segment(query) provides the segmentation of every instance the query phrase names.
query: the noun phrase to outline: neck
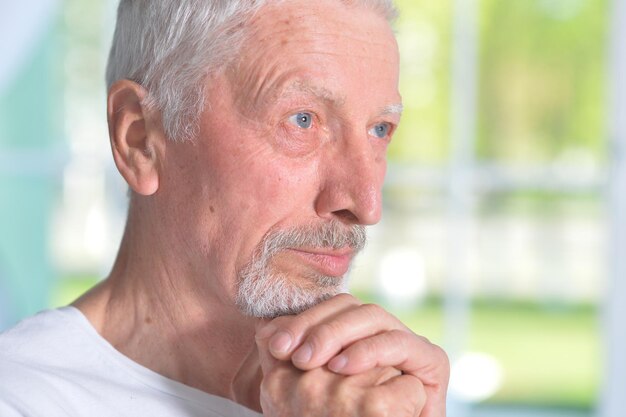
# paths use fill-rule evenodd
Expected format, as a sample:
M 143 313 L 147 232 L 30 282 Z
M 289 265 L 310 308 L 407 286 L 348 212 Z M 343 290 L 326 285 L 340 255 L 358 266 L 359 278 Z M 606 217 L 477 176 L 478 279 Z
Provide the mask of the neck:
M 189 267 L 181 267 L 179 252 L 172 248 L 177 243 L 169 241 L 167 250 L 154 243 L 160 241 L 144 231 L 152 228 L 135 227 L 130 217 L 117 259 L 108 278 L 72 304 L 82 311 L 98 332 L 119 351 L 136 362 L 164 376 L 209 393 L 230 399 L 252 409 L 259 410 L 259 388 L 261 376 L 254 338 L 255 319 L 243 316 L 231 302 L 225 302 L 216 290 L 217 284 L 206 282 L 200 287 L 199 282 L 211 280 L 207 275 L 199 276 Z

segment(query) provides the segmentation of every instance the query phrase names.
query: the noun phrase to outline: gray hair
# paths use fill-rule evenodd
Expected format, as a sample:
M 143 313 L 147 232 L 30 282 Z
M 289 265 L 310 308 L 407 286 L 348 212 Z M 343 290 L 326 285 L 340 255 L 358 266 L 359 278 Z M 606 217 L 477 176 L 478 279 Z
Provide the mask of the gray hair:
M 143 86 L 149 92 L 144 104 L 160 110 L 165 133 L 171 140 L 191 140 L 196 136 L 199 116 L 204 109 L 206 87 L 201 86 L 206 77 L 232 62 L 235 58 L 245 36 L 245 24 L 255 12 L 265 4 L 284 0 L 121 0 L 118 9 L 117 22 L 106 71 L 107 88 L 111 87 L 114 82 L 121 79 L 131 80 Z M 391 22 L 397 16 L 392 0 L 337 0 L 347 4 L 362 5 L 375 11 Z

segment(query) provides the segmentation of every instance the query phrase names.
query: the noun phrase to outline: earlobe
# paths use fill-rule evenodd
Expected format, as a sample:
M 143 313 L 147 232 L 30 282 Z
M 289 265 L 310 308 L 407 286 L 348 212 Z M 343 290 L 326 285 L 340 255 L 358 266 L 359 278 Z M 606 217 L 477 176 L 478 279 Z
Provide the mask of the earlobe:
M 145 105 L 143 101 L 147 94 L 146 90 L 137 83 L 127 80 L 119 80 L 112 85 L 109 91 L 107 103 L 107 112 L 111 147 L 116 166 L 133 191 L 142 195 L 150 195 L 155 194 L 159 187 L 160 165 L 164 148 L 164 136 L 152 127 L 151 112 Z

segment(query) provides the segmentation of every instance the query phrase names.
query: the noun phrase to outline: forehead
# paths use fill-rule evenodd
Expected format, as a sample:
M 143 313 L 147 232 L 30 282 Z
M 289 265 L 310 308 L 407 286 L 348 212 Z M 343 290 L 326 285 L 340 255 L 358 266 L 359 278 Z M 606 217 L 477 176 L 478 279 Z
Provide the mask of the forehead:
M 386 54 L 381 54 L 380 58 L 390 58 L 397 50 L 394 37 L 388 23 L 383 16 L 362 6 L 348 5 L 340 0 L 320 0 L 313 2 L 306 0 L 290 0 L 277 3 L 271 3 L 260 10 L 250 21 L 248 27 L 250 38 L 249 46 L 253 46 L 257 49 L 275 49 L 281 46 L 289 46 L 295 49 L 293 52 L 309 53 L 333 51 L 356 57 L 370 53 L 372 48 L 386 50 Z
M 392 31 L 384 17 L 361 6 L 346 5 L 339 0 L 321 0 L 314 2 L 298 0 L 292 0 L 264 6 L 248 23 L 248 35 L 242 49 L 235 73 L 237 77 L 235 85 L 245 90 L 249 94 L 266 92 L 276 94 L 283 91 L 308 91 L 330 100 L 343 101 L 341 91 L 358 82 L 383 90 L 393 90 L 397 97 L 398 57 L 397 46 Z
M 380 28 L 390 28 L 388 23 L 383 15 L 354 1 L 348 2 L 344 0 L 318 0 L 314 2 L 307 0 L 283 0 L 281 1 L 271 1 L 259 9 L 249 22 L 249 27 L 253 32 L 263 34 L 264 30 L 268 29 L 272 32 L 279 33 L 285 31 L 289 32 L 293 30 L 302 31 L 318 29 L 323 32 L 324 28 L 335 26 L 346 32 L 366 35 Z

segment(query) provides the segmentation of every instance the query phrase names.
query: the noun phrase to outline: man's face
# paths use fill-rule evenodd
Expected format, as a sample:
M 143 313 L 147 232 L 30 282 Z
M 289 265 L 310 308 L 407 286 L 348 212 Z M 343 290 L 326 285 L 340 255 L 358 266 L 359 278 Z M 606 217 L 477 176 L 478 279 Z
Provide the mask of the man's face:
M 347 8 L 335 0 L 322 0 L 313 4 L 303 0 L 297 0 L 263 8 L 251 23 L 251 32 L 236 63 L 209 80 L 211 84 L 196 144 L 169 144 L 162 190 L 168 190 L 177 233 L 186 243 L 188 264 L 203 278 L 199 285 L 218 291 L 250 315 L 269 316 L 297 312 L 338 292 L 344 287 L 343 278 L 355 253 L 365 243 L 362 226 L 377 223 L 381 214 L 381 192 L 386 166 L 386 150 L 392 134 L 399 121 L 398 56 L 395 40 L 387 22 L 381 17 L 363 8 Z

